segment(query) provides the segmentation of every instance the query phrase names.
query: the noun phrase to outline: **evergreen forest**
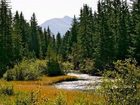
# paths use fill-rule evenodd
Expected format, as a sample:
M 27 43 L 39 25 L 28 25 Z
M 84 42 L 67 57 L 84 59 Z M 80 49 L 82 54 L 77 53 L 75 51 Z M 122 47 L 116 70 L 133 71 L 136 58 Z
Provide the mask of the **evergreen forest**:
M 95 102 L 97 97 L 101 100 L 107 103 L 85 103 L 82 101 L 76 104 L 68 104 L 69 105 L 140 105 L 140 91 L 131 91 L 134 89 L 140 90 L 140 48 L 140 0 L 131 0 L 131 4 L 126 0 L 99 0 L 97 6 L 97 11 L 93 11 L 92 8 L 85 4 L 83 6 L 79 11 L 81 15 L 78 17 L 74 16 L 73 18 L 72 27 L 62 36 L 59 32 L 56 36 L 51 32 L 50 28 L 44 29 L 38 25 L 37 18 L 34 12 L 29 22 L 24 18 L 24 13 L 16 11 L 15 14 L 11 12 L 12 8 L 8 0 L 1 0 L 0 3 L 0 74 L 1 80 L 4 85 L 3 78 L 7 81 L 19 81 L 38 80 L 38 76 L 47 75 L 53 77 L 45 77 L 48 78 L 54 78 L 59 75 L 63 76 L 69 69 L 73 71 L 84 73 L 94 76 L 103 76 L 114 79 L 118 76 L 120 78 L 125 81 L 121 84 L 122 88 L 114 89 L 112 92 L 109 83 L 107 88 L 103 88 L 105 96 L 96 95 L 92 92 L 95 95 L 88 96 L 91 102 L 91 97 L 95 97 Z M 0 105 L 67 105 L 62 94 L 56 98 L 56 104 L 38 104 L 31 100 L 35 100 L 38 94 L 32 92 L 30 97 L 30 102 L 25 103 L 18 98 L 15 102 L 17 104 L 5 103 Z M 12 87 L 4 91 L 6 94 L 11 95 L 12 93 Z M 75 77 L 63 77 L 69 80 L 76 79 Z M 125 86 L 123 84 L 129 85 L 130 87 L 132 86 L 131 90 Z M 0 94 L 3 92 L 2 87 L 0 84 Z M 130 98 L 135 97 L 131 102 L 129 102 Z M 59 80 L 55 83 L 66 80 L 64 80 Z M 127 94 L 125 97 L 120 95 Z M 120 96 L 122 98 L 127 100 L 121 100 Z M 14 87 L 15 82 L 12 82 Z M 15 86 L 17 90 L 19 91 L 17 87 Z M 2 96 L 0 95 L 0 101 Z M 83 93 L 77 93 L 80 94 L 85 94 Z M 29 74 L 30 68 L 31 72 Z M 135 80 L 135 85 L 133 83 Z M 120 85 L 117 84 L 119 88 Z M 113 94 L 112 96 L 109 94 Z M 6 98 L 9 96 L 5 96 Z

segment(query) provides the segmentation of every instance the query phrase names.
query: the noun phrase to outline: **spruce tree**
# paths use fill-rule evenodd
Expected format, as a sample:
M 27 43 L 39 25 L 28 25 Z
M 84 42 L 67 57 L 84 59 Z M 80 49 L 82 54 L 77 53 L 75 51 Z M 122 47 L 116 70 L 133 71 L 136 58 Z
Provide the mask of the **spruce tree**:
M 78 38 L 78 43 L 80 47 L 80 50 L 81 60 L 83 59 L 92 58 L 93 52 L 93 32 L 92 27 L 93 19 L 92 15 L 91 8 L 90 8 L 86 5 L 85 4 L 82 10 L 81 8 L 80 19 L 79 27 Z
M 125 59 L 126 58 L 128 54 L 129 42 L 129 36 L 130 36 L 128 32 L 129 26 L 128 28 L 128 23 L 129 21 L 127 17 L 129 16 L 129 14 L 128 7 L 126 2 L 122 2 L 121 9 L 120 18 L 119 23 L 120 21 L 119 25 L 120 23 L 119 29 L 120 33 L 119 34 L 117 44 L 118 42 L 118 49 L 117 54 L 118 52 L 117 56 L 119 56 L 116 58 L 121 59 Z
M 2 75 L 5 71 L 7 66 L 13 63 L 11 61 L 12 59 L 13 54 L 12 51 L 13 51 L 12 44 L 12 19 L 11 11 L 7 0 L 1 0 L 0 3 L 0 76 L 2 76 Z
M 44 31 L 44 42 L 45 40 L 44 44 L 45 43 L 44 47 L 45 45 L 44 49 L 45 55 L 46 55 L 48 48 L 49 41 L 48 34 L 45 28 Z
M 20 27 L 20 21 L 18 12 L 17 10 L 13 20 L 13 30 L 12 34 L 13 48 L 13 55 L 15 60 L 19 60 L 18 59 L 20 60 L 22 58 L 23 50 L 22 41 L 22 37 Z
M 56 37 L 56 46 L 57 54 L 60 55 L 61 51 L 61 42 L 62 44 L 61 34 L 59 32 Z
M 71 39 L 71 32 L 69 31 L 67 31 L 64 36 L 62 40 L 62 47 L 61 51 L 63 52 L 61 52 L 63 60 L 66 61 L 68 60 L 71 49 L 70 43 Z
M 22 38 L 22 42 L 23 52 L 22 56 L 25 57 L 29 57 L 30 56 L 29 53 L 30 49 L 29 51 L 30 47 L 30 43 L 31 39 L 30 33 L 30 29 L 29 22 L 28 24 L 24 18 L 23 13 L 21 12 L 19 17 L 19 21 L 20 27 L 19 25 L 20 29 L 20 34 Z
M 45 40 L 45 36 L 43 31 L 41 27 L 38 26 L 38 30 L 40 39 L 40 42 L 41 54 L 40 54 L 43 59 L 46 55 L 46 46 L 45 42 L 46 44 Z
M 71 45 L 73 48 L 74 44 L 78 43 L 77 42 L 78 30 L 78 22 L 75 16 L 74 16 L 71 30 Z
M 135 60 L 139 61 L 137 62 L 140 63 L 140 1 L 138 0 L 134 0 L 133 2 L 132 9 L 132 13 L 131 11 L 132 17 L 132 25 L 133 27 L 131 35 L 132 44 L 131 48 L 133 49 L 133 57 L 137 59 Z
M 103 68 L 113 62 L 115 55 L 115 51 L 114 53 L 115 47 L 115 38 L 112 31 L 112 25 L 111 27 L 112 21 L 112 11 L 111 4 L 110 0 L 103 0 L 99 2 L 98 3 L 98 24 L 99 22 L 98 29 L 98 33 L 99 37 L 98 41 L 98 45 L 96 49 L 96 66 L 101 68 L 102 66 Z
M 31 43 L 30 41 L 31 45 L 31 50 L 34 54 L 35 52 L 35 57 L 39 58 L 41 55 L 41 50 L 40 43 L 40 39 L 38 31 L 37 23 L 35 14 L 33 12 L 33 16 L 31 18 L 31 22 L 30 20 L 31 24 Z

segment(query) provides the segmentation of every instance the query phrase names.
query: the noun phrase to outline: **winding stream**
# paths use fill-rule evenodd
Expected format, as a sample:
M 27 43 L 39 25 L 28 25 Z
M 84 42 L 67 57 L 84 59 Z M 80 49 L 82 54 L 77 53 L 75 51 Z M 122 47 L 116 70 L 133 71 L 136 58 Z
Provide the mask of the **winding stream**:
M 68 75 L 73 76 L 75 76 L 79 79 L 76 81 L 67 81 L 58 83 L 54 85 L 56 88 L 60 89 L 75 90 L 94 90 L 98 88 L 100 86 L 101 80 L 102 77 L 96 76 L 91 76 L 87 74 L 72 73 L 68 73 Z

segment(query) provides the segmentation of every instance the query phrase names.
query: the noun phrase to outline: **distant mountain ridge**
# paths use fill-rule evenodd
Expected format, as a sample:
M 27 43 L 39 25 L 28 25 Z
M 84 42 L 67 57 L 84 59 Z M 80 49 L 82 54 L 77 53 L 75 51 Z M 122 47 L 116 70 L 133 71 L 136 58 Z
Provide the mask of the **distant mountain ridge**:
M 61 35 L 64 35 L 66 32 L 67 31 L 71 28 L 71 26 L 73 18 L 69 17 L 70 16 L 66 16 L 62 18 L 55 18 L 48 20 L 39 26 L 43 27 L 41 28 L 46 28 L 47 29 L 49 27 L 52 33 L 55 35 L 59 32 Z

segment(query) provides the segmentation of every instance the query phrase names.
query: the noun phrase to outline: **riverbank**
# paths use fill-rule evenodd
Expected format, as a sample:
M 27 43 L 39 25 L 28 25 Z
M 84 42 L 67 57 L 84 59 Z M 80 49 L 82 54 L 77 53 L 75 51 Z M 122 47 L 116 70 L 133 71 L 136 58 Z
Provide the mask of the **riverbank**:
M 53 103 L 57 100 L 61 93 L 63 95 L 64 99 L 67 103 L 67 105 L 74 105 L 74 103 L 79 102 L 82 100 L 82 103 L 87 103 L 91 105 L 100 103 L 103 98 L 100 96 L 94 93 L 82 92 L 83 91 L 72 90 L 58 89 L 53 86 L 52 85 L 52 84 L 65 80 L 69 80 L 76 79 L 77 77 L 67 75 L 69 76 L 65 76 L 49 77 L 45 76 L 43 77 L 38 81 L 17 81 L 7 82 L 3 80 L 0 80 L 0 84 L 4 85 L 5 84 L 7 85 L 12 84 L 14 90 L 14 94 L 10 96 L 6 95 L 0 95 L 0 101 L 1 99 L 0 105 L 14 105 L 17 99 L 25 100 L 23 99 L 27 98 L 29 99 L 31 95 L 31 93 L 35 93 L 36 94 L 35 97 L 38 98 L 38 101 L 41 102 L 43 98 L 44 99 L 48 100 L 51 104 L 47 104 L 50 105 L 54 105 Z M 45 105 L 43 104 L 36 104 L 39 105 Z M 82 97 L 79 97 L 80 96 Z

